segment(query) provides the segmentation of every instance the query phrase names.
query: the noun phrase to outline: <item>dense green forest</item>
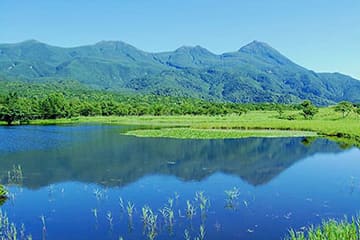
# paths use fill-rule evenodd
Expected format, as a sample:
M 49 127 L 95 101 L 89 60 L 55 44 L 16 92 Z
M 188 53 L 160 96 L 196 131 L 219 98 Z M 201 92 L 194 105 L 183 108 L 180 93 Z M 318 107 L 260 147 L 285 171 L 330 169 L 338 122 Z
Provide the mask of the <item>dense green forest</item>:
M 108 116 L 112 115 L 119 116 L 133 115 L 137 116 L 146 115 L 220 115 L 233 114 L 240 115 L 250 110 L 270 110 L 299 109 L 300 105 L 283 105 L 270 103 L 254 104 L 244 104 L 224 102 L 212 102 L 199 99 L 166 96 L 148 95 L 133 95 L 101 91 L 97 90 L 85 89 L 73 82 L 67 82 L 35 84 L 13 83 L 0 83 L 0 120 L 6 121 L 9 125 L 16 121 L 26 124 L 29 120 L 38 119 L 48 119 L 67 118 L 79 116 Z
M 84 86 L 75 81 L 66 81 L 35 83 L 14 82 L 0 81 L 0 121 L 5 121 L 9 125 L 15 122 L 19 122 L 26 125 L 30 120 L 41 119 L 49 119 L 68 118 L 80 116 L 133 116 L 152 115 L 156 116 L 171 115 L 241 115 L 249 111 L 260 110 L 268 110 L 277 111 L 279 118 L 285 117 L 289 120 L 293 120 L 283 115 L 285 110 L 301 110 L 302 114 L 305 119 L 312 119 L 318 112 L 318 107 L 308 100 L 295 104 L 263 103 L 240 103 L 212 101 L 202 99 L 167 96 L 134 94 L 96 90 Z M 337 104 L 334 110 L 341 113 L 344 118 L 351 112 L 360 113 L 360 108 L 358 104 L 343 101 Z

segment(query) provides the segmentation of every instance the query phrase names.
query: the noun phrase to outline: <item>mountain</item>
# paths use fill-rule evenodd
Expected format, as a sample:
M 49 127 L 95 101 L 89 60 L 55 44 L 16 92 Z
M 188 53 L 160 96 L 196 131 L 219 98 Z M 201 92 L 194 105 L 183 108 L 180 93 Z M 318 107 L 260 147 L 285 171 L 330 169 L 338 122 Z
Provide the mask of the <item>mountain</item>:
M 88 87 L 99 89 L 132 93 L 167 95 L 190 97 L 221 101 L 242 102 L 276 102 L 289 103 L 309 99 L 320 105 L 330 104 L 344 100 L 355 102 L 360 102 L 360 81 L 338 73 L 316 73 L 298 65 L 267 44 L 258 41 L 254 41 L 236 51 L 217 55 L 199 46 L 192 47 L 186 46 L 181 47 L 172 52 L 154 53 L 145 52 L 123 42 L 117 41 L 103 41 L 94 45 L 68 48 L 55 47 L 33 40 L 12 44 L 0 44 L 0 80 L 11 81 L 15 80 L 30 82 L 69 80 L 74 80 Z

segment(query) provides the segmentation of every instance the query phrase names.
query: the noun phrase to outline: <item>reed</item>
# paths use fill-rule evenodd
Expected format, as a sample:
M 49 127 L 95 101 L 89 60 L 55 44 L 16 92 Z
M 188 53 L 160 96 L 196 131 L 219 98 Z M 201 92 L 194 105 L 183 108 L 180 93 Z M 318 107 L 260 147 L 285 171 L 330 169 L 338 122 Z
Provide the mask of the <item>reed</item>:
M 284 240 L 356 240 L 360 239 L 360 217 L 354 217 L 349 221 L 346 217 L 342 220 L 338 221 L 331 219 L 323 222 L 320 226 L 314 227 L 316 226 L 311 226 L 307 228 L 303 231 L 297 231 L 293 229 L 290 230 L 288 235 Z
M 144 229 L 143 233 L 144 235 L 146 234 L 149 240 L 153 240 L 158 235 L 157 230 L 157 217 L 149 206 L 145 205 L 142 209 L 142 220 L 144 225 Z
M 95 207 L 94 209 L 91 209 L 91 213 L 92 212 L 95 219 L 96 223 L 98 223 L 98 211 Z
M 199 206 L 202 214 L 206 214 L 206 212 L 210 206 L 210 201 L 205 195 L 203 191 L 199 191 L 201 192 L 196 192 L 195 200 L 198 202 L 199 202 Z
M 32 236 L 30 235 L 26 235 L 25 231 L 25 227 L 23 223 L 20 228 L 19 230 L 14 223 L 10 221 L 6 213 L 3 213 L 1 209 L 0 210 L 0 239 L 9 240 L 15 240 L 19 239 L 19 233 L 20 235 L 20 239 L 25 240 L 32 240 Z
M 186 228 L 184 231 L 184 236 L 185 240 L 191 240 L 190 234 L 188 230 Z
M 106 215 L 106 219 L 107 219 L 109 223 L 110 229 L 113 229 L 113 217 L 111 211 L 108 211 Z
M 186 214 L 188 219 L 192 220 L 193 218 L 196 214 L 196 209 L 194 205 L 188 200 L 186 202 L 187 209 L 186 207 Z
M 238 201 L 239 195 L 240 197 L 240 192 L 238 188 L 234 187 L 232 188 L 234 189 L 226 190 L 225 191 L 226 197 L 225 201 L 226 203 L 225 208 L 232 209 L 237 209 L 235 208 L 239 205 Z
M 13 165 L 12 169 L 7 173 L 8 176 L 7 183 L 11 185 L 17 185 L 21 186 L 23 182 L 23 173 L 21 165 Z
M 128 201 L 126 208 L 128 216 L 130 217 L 128 218 L 132 218 L 134 213 L 135 207 L 135 206 L 132 202 Z
M 123 199 L 121 198 L 123 197 L 119 197 L 119 204 L 122 212 L 126 212 L 126 211 Z

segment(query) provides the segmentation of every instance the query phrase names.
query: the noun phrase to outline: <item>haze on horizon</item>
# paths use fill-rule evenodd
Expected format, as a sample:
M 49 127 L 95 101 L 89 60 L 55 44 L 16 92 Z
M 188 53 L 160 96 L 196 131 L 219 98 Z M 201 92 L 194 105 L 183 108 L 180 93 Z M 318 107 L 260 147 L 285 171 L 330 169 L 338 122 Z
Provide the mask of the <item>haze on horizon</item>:
M 147 1 L 143 0 L 65 1 L 56 0 L 50 1 L 35 0 L 31 1 L 21 0 L 16 1 L 8 0 L 1 0 L 0 5 L 1 12 L 0 19 L 0 43 L 10 43 L 19 42 L 29 39 L 34 39 L 52 45 L 68 47 L 93 44 L 102 40 L 119 40 L 130 44 L 144 51 L 153 52 L 171 51 L 181 46 L 186 45 L 192 46 L 199 45 L 215 53 L 220 53 L 234 51 L 254 40 L 258 40 L 267 43 L 295 62 L 301 65 L 318 72 L 340 72 L 360 79 L 360 43 L 360 1 L 356 0 L 317 0 L 289 1 L 275 0 L 261 1 L 227 0 L 222 1 L 212 0 L 199 0 L 195 1 L 187 0 L 157 0 Z

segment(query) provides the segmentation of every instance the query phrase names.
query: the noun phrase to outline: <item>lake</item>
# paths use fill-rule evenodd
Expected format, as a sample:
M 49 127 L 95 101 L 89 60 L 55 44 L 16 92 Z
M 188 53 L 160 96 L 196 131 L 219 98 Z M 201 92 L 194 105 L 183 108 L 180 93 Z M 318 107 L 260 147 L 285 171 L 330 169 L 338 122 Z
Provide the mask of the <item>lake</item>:
M 125 136 L 120 133 L 130 127 L 98 125 L 80 125 L 76 126 L 21 126 L 0 128 L 0 182 L 6 185 L 11 196 L 0 208 L 19 229 L 24 224 L 26 234 L 31 234 L 34 239 L 132 239 L 185 239 L 185 232 L 193 239 L 201 235 L 201 229 L 205 234 L 205 239 L 282 239 L 290 227 L 299 230 L 312 224 L 319 224 L 324 219 L 356 215 L 360 209 L 360 151 L 356 148 L 343 149 L 337 143 L 324 139 L 286 138 L 255 138 L 223 140 L 182 140 Z M 148 217 L 143 220 L 144 212 Z

